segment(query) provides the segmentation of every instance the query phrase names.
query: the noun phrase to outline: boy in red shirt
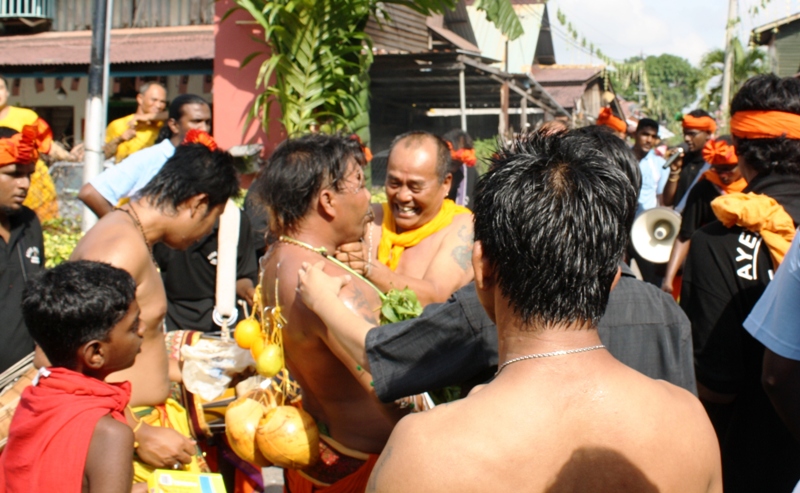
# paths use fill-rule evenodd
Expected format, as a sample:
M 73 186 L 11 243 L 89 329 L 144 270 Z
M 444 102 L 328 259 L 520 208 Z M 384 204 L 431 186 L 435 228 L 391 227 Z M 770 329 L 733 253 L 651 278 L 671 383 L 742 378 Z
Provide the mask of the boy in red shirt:
M 29 280 L 23 293 L 22 306 L 24 318 L 31 335 L 47 356 L 53 366 L 41 369 L 34 385 L 25 389 L 13 419 L 6 448 L 0 459 L 0 492 L 59 491 L 69 493 L 111 493 L 132 492 L 134 437 L 131 428 L 126 424 L 124 412 L 130 398 L 130 386 L 127 382 L 111 384 L 103 382 L 108 374 L 131 367 L 141 345 L 143 325 L 139 319 L 139 308 L 135 298 L 135 281 L 126 271 L 99 262 L 78 261 L 65 263 Z M 142 482 L 133 488 L 133 492 L 146 491 L 146 485 Z

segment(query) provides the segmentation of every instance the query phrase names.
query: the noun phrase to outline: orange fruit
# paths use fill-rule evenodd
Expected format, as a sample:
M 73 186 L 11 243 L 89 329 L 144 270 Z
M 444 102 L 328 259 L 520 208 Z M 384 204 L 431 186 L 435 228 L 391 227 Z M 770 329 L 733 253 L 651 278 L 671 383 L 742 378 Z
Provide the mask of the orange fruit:
M 256 371 L 261 375 L 267 378 L 270 378 L 274 376 L 280 371 L 283 366 L 283 357 L 281 348 L 277 345 L 273 344 L 267 344 L 256 360 Z
M 254 340 L 249 348 L 254 359 L 256 362 L 263 351 L 266 344 L 264 337 L 259 337 Z
M 248 318 L 239 322 L 236 326 L 234 332 L 234 338 L 240 348 L 249 349 L 257 338 L 263 338 L 259 322 L 253 319 Z

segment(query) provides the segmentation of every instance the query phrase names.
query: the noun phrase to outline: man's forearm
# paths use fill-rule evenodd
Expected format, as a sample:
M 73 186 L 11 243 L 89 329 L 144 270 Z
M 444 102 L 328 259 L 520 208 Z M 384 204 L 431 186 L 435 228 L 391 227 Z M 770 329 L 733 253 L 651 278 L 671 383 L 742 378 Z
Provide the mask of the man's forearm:
M 681 241 L 680 239 L 676 238 L 667 264 L 663 287 L 671 286 L 676 276 L 678 271 L 683 264 L 689 251 L 691 240 Z
M 674 174 L 671 172 L 668 180 L 662 193 L 662 201 L 665 206 L 674 206 L 674 200 L 677 190 L 680 173 Z
M 104 198 L 91 184 L 87 183 L 81 189 L 77 197 L 93 212 L 100 218 L 113 211 L 113 205 Z
M 766 348 L 763 362 L 762 381 L 765 390 L 778 414 L 796 439 L 800 441 L 800 362 L 782 357 Z
M 109 141 L 103 146 L 104 154 L 105 158 L 109 159 L 116 154 L 118 147 L 124 140 L 119 136 L 114 138 Z

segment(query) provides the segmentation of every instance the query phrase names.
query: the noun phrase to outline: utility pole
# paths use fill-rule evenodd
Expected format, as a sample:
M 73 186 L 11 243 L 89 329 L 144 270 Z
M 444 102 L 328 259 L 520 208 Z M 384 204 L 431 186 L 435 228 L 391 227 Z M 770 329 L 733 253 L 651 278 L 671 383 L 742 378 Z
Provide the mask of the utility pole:
M 94 0 L 92 31 L 91 57 L 88 78 L 88 94 L 86 104 L 86 132 L 84 136 L 85 150 L 85 157 L 83 173 L 83 184 L 87 183 L 94 177 L 102 172 L 105 157 L 103 148 L 106 122 L 106 111 L 108 95 L 110 34 L 111 16 L 113 9 L 113 0 Z M 97 222 L 97 218 L 89 208 L 84 205 L 82 220 L 82 231 L 86 232 Z
M 737 0 L 729 0 L 729 4 L 728 17 L 726 29 L 724 68 L 722 80 L 722 98 L 720 106 L 720 129 L 724 128 L 728 126 L 729 109 L 732 81 L 733 59 L 732 41 L 734 28 L 737 17 Z
M 509 107 L 509 84 L 508 79 L 504 77 L 501 89 L 501 109 L 498 128 L 498 132 L 502 139 L 505 139 L 509 126 L 509 119 L 508 115 Z M 508 58 L 508 48 L 509 42 L 506 37 L 505 44 L 504 59 L 505 73 L 508 74 L 509 61 Z

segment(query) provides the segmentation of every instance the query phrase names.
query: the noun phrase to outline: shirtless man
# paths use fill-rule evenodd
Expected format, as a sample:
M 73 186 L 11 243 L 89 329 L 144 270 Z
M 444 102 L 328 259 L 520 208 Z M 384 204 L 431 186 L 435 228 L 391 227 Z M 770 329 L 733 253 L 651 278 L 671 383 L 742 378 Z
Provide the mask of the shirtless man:
M 332 453 L 339 455 L 335 471 L 327 471 L 324 461 L 302 471 L 286 470 L 288 491 L 301 491 L 301 483 L 308 484 L 310 476 L 317 483 L 333 484 L 343 480 L 356 485 L 346 491 L 363 491 L 370 471 L 396 423 L 404 414 L 397 406 L 381 404 L 370 387 L 371 377 L 336 345 L 321 320 L 303 304 L 296 292 L 299 270 L 303 263 L 324 262 L 324 271 L 335 276 L 345 275 L 346 271 L 332 262 L 323 260 L 319 250 L 333 252 L 337 245 L 358 241 L 370 219 L 370 194 L 365 185 L 362 167 L 366 160 L 358 142 L 340 137 L 317 134 L 285 141 L 275 151 L 253 185 L 255 193 L 268 210 L 273 234 L 279 238 L 262 260 L 262 284 L 265 306 L 280 306 L 288 323 L 283 332 L 286 366 L 302 388 L 303 408 L 315 418 L 320 428 L 324 444 L 334 447 Z M 363 280 L 356 278 L 338 295 L 350 308 L 372 323 L 376 323 L 380 302 L 377 291 Z M 278 283 L 278 300 L 274 300 L 276 283 Z M 341 446 L 360 453 L 345 452 Z
M 164 404 L 169 394 L 168 361 L 162 327 L 167 305 L 163 282 L 153 259 L 152 246 L 160 241 L 175 249 L 185 249 L 209 232 L 222 212 L 228 199 L 239 193 L 238 181 L 231 156 L 219 151 L 213 152 L 201 144 L 187 144 L 179 147 L 157 175 L 140 192 L 137 199 L 106 215 L 81 239 L 71 256 L 71 260 L 92 260 L 105 262 L 128 271 L 137 282 L 136 298 L 141 310 L 141 319 L 145 325 L 141 352 L 131 368 L 111 375 L 109 381 L 130 381 L 132 385 L 131 407 Z M 170 429 L 140 425 L 129 415 L 130 424 L 136 427 L 137 454 L 142 461 L 156 467 L 172 467 L 179 463 L 189 463 L 195 447 L 189 439 Z
M 636 212 L 636 192 L 627 178 L 604 156 L 594 151 L 588 137 L 532 136 L 501 151 L 493 170 L 483 177 L 476 190 L 474 263 L 476 288 L 482 305 L 498 327 L 500 367 L 495 379 L 463 400 L 407 417 L 398 424 L 372 474 L 367 492 L 507 491 L 546 492 L 577 491 L 616 492 L 722 492 L 719 450 L 713 429 L 699 401 L 688 392 L 666 382 L 650 379 L 616 361 L 601 344 L 595 326 L 605 309 L 613 283 L 620 277 L 618 264 L 626 244 L 626 219 Z
M 473 271 L 470 262 L 472 246 L 472 215 L 467 208 L 456 205 L 447 198 L 452 178 L 449 172 L 450 152 L 442 138 L 426 132 L 414 131 L 399 136 L 393 142 L 389 154 L 385 186 L 388 203 L 374 205 L 375 220 L 364 236 L 365 241 L 340 246 L 337 257 L 365 276 L 382 290 L 412 288 L 423 306 L 432 303 L 445 301 L 455 291 L 473 280 Z M 364 263 L 363 258 L 371 258 L 370 262 Z

